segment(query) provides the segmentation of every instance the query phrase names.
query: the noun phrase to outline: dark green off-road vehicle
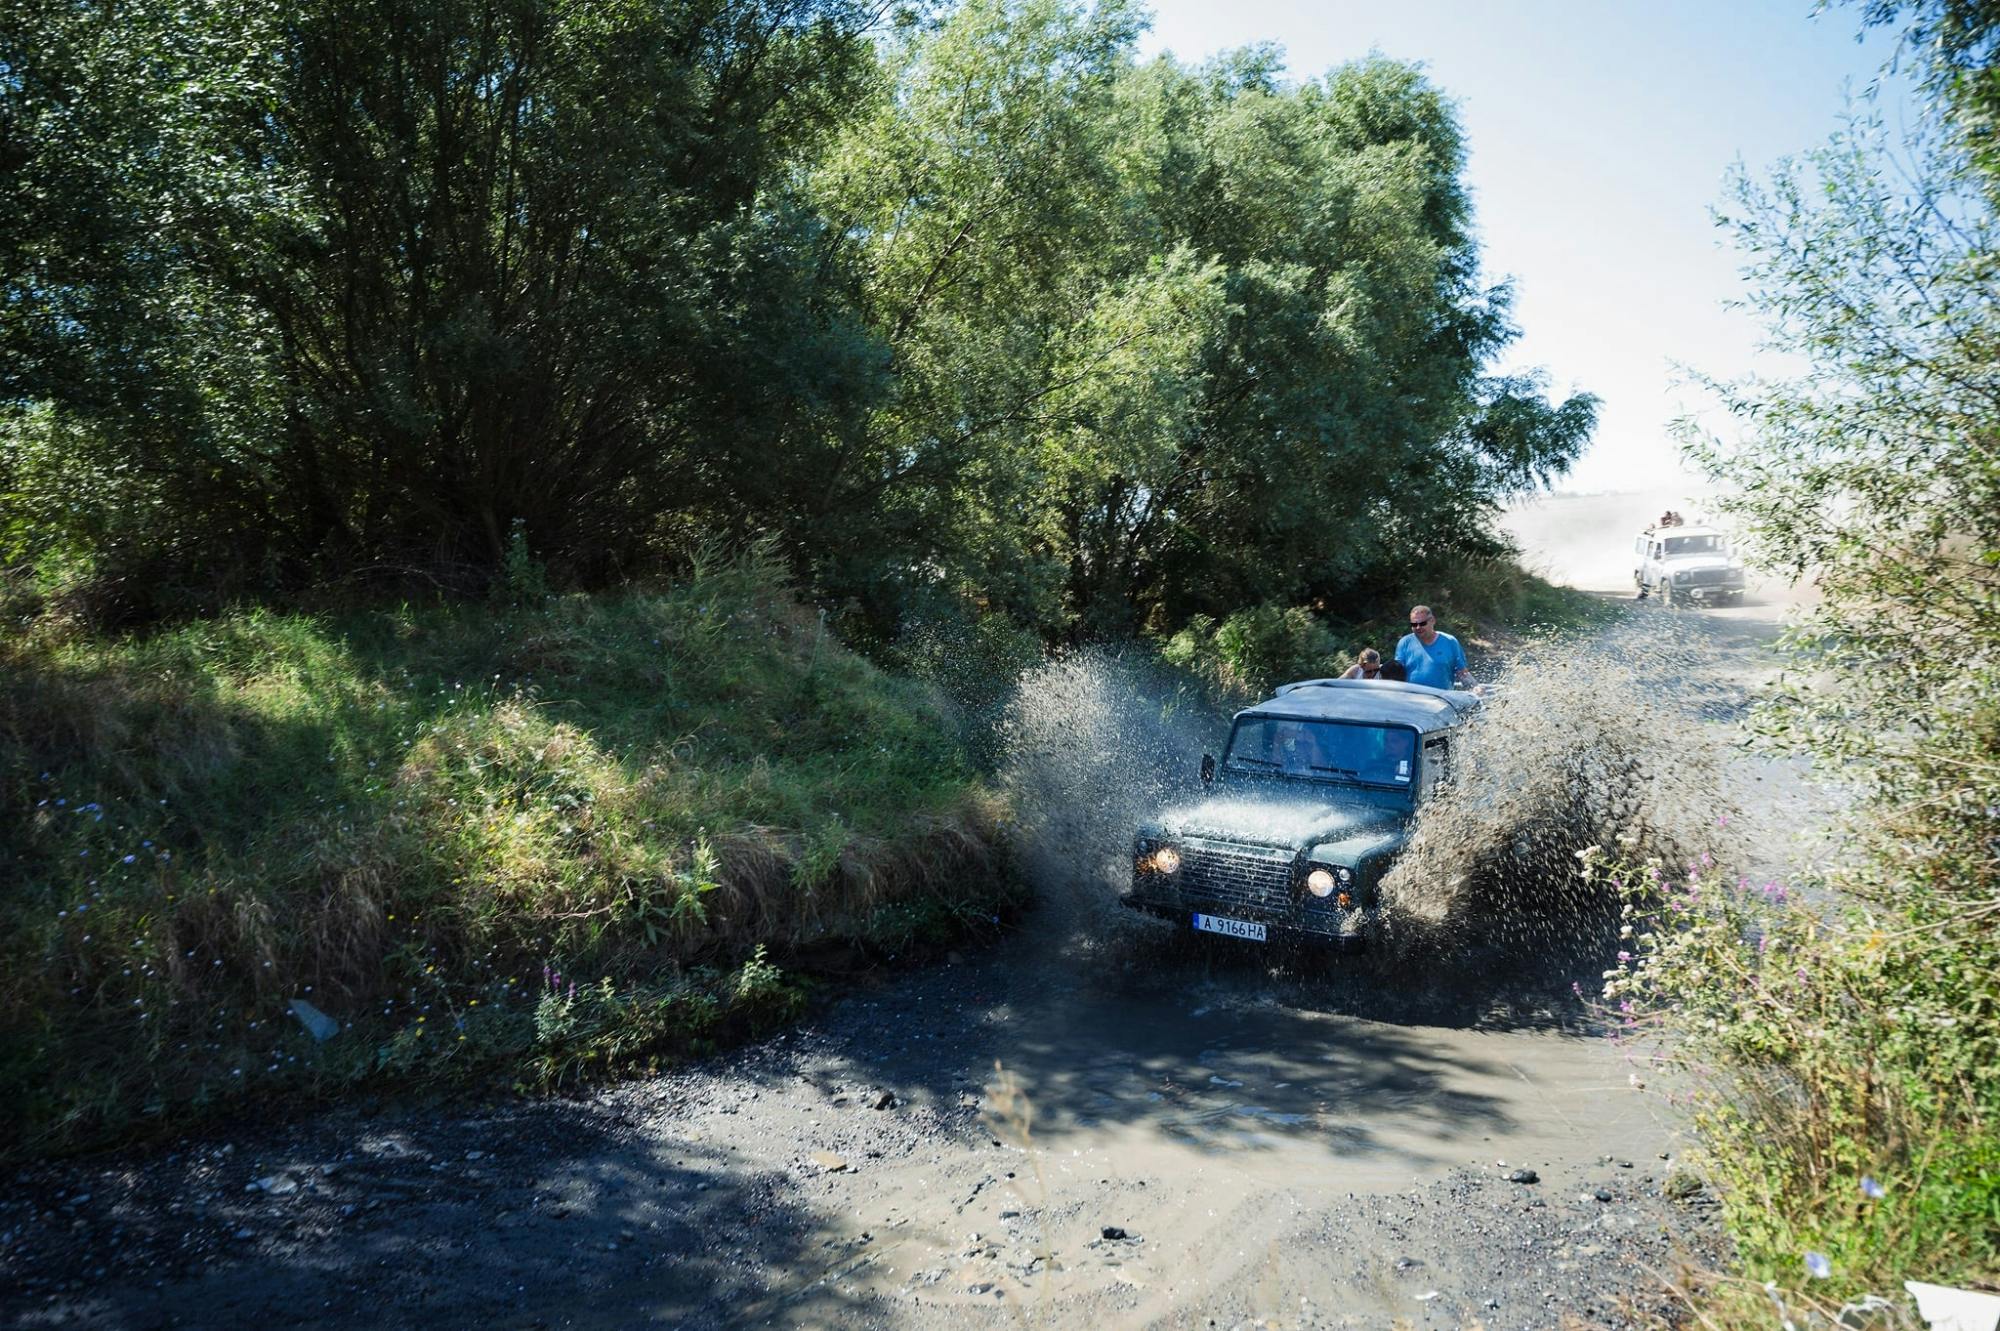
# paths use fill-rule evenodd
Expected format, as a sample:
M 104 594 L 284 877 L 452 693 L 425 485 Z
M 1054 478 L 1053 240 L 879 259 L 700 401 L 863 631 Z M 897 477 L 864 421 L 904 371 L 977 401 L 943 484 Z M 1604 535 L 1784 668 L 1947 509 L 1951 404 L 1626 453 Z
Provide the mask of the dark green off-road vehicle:
M 1280 686 L 1273 698 L 1237 713 L 1220 764 L 1205 754 L 1201 769 L 1208 796 L 1195 804 L 1165 810 L 1141 826 L 1135 839 L 1133 883 L 1122 904 L 1163 917 L 1195 931 L 1264 943 L 1282 939 L 1339 944 L 1364 940 L 1377 916 L 1379 884 L 1403 846 L 1416 810 L 1447 774 L 1464 722 L 1481 701 L 1475 694 L 1404 683 L 1321 679 Z

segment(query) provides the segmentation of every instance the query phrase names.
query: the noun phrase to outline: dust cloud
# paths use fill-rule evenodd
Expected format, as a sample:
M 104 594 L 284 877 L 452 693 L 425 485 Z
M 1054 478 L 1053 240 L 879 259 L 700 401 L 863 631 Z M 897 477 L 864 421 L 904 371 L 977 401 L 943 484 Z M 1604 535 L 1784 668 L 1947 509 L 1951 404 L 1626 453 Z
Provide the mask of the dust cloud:
M 1520 547 L 1530 568 L 1553 581 L 1588 590 L 1630 592 L 1633 587 L 1633 546 L 1638 533 L 1669 507 L 1683 514 L 1689 522 L 1703 523 L 1713 516 L 1704 500 L 1667 491 L 1648 492 L 1579 495 L 1567 494 L 1540 495 L 1523 501 L 1502 515 L 1501 527 Z
M 1539 495 L 1523 500 L 1501 516 L 1500 528 L 1516 543 L 1528 568 L 1551 581 L 1585 590 L 1630 595 L 1634 589 L 1634 543 L 1638 534 L 1664 511 L 1671 508 L 1691 523 L 1716 526 L 1727 534 L 1733 529 L 1730 520 L 1719 511 L 1714 494 L 1690 494 L 1661 489 L 1612 493 Z M 1753 603 L 1782 606 L 1809 602 L 1813 594 L 1811 586 L 1753 567 L 1749 570 L 1748 597 Z

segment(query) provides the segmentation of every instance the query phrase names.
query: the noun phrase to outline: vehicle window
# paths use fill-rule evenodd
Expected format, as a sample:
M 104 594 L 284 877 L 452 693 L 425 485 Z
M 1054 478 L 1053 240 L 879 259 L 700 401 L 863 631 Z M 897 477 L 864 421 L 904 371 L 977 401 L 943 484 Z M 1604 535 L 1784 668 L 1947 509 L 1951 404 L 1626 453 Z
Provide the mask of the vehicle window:
M 1426 738 L 1423 744 L 1423 767 L 1421 781 L 1422 788 L 1427 793 L 1450 775 L 1450 751 L 1448 737 L 1439 735 Z
M 1416 745 L 1415 732 L 1405 728 L 1269 717 L 1249 717 L 1238 723 L 1224 760 L 1224 769 L 1233 772 L 1408 788 L 1412 783 Z
M 1665 543 L 1666 553 L 1670 555 L 1683 555 L 1720 552 L 1723 548 L 1721 538 L 1712 534 L 1669 538 Z

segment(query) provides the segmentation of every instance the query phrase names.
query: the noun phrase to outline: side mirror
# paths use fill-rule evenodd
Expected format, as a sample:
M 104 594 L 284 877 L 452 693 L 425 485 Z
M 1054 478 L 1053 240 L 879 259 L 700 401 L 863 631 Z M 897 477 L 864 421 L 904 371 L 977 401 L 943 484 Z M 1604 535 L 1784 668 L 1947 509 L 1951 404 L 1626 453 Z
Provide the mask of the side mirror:
M 1201 759 L 1200 770 L 1200 779 L 1205 784 L 1213 783 L 1216 771 L 1216 762 L 1214 756 L 1209 754 L 1204 754 Z

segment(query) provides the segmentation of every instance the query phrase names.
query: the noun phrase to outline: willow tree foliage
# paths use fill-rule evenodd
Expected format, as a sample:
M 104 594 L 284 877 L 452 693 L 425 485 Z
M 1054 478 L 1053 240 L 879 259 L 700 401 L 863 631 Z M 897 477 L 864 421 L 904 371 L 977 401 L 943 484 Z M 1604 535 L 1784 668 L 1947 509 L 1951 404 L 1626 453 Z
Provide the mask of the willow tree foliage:
M 1132 61 L 1133 11 L 1113 1 L 1084 12 L 1052 0 L 971 0 L 934 27 L 910 27 L 891 48 L 873 113 L 854 122 L 818 175 L 823 208 L 860 247 L 869 324 L 888 347 L 896 384 L 871 433 L 891 462 L 869 476 L 898 490 L 898 525 L 923 544 L 907 573 L 966 588 L 1068 633 L 1116 630 L 1267 599 L 1352 598 L 1356 580 L 1493 547 L 1489 521 L 1497 501 L 1568 466 L 1595 422 L 1591 398 L 1548 404 L 1533 380 L 1489 378 L 1484 369 L 1512 337 L 1505 290 L 1481 288 L 1462 180 L 1463 148 L 1449 102 L 1410 67 L 1375 59 L 1297 86 L 1280 83 L 1274 53 L 1254 49 L 1201 68 Z
M 1753 296 L 1774 344 L 1806 366 L 1798 377 L 1714 384 L 1742 428 L 1737 439 L 1694 436 L 1697 455 L 1733 490 L 1727 506 L 1744 522 L 1764 562 L 1811 580 L 1819 594 L 1798 635 L 1817 666 L 1838 671 L 1839 688 L 1807 693 L 1785 718 L 1793 734 L 1866 778 L 1890 806 L 1970 815 L 1975 847 L 1991 813 L 1961 795 L 1990 780 L 2000 739 L 2000 398 L 2000 219 L 1984 196 L 1984 181 L 1950 137 L 1931 128 L 1897 142 L 1876 121 L 1862 118 L 1822 149 L 1791 162 L 1765 182 L 1741 177 L 1720 217 L 1742 246 Z M 1988 892 L 1994 879 L 1989 858 L 1974 879 Z
M 1795 1267 L 1800 1246 L 1829 1250 L 1848 1289 L 1894 1289 L 1901 1280 L 1972 1281 L 2000 1256 L 2000 892 L 1994 813 L 2000 806 L 2000 305 L 2000 215 L 1982 102 L 1991 91 L 1991 47 L 1956 39 L 1930 51 L 1931 93 L 1913 131 L 1891 135 L 1867 105 L 1826 147 L 1788 162 L 1766 179 L 1739 177 L 1718 217 L 1743 251 L 1752 307 L 1797 374 L 1714 384 L 1735 418 L 1737 438 L 1692 435 L 1697 453 L 1733 496 L 1726 502 L 1765 562 L 1812 583 L 1818 594 L 1791 636 L 1804 680 L 1762 714 L 1770 732 L 1851 780 L 1863 794 L 1843 856 L 1820 868 L 1836 890 L 1802 919 L 1807 944 L 1782 968 L 1798 982 L 1774 1009 L 1770 992 L 1723 993 L 1737 1030 L 1756 1033 L 1772 1010 L 1805 1039 L 1759 1037 L 1710 1120 L 1740 1186 L 1732 1220 L 1753 1271 Z M 1897 1192 L 1886 1216 L 1856 1211 L 1846 1181 L 1865 1168 Z M 1973 8 L 1923 3 L 1923 23 L 1959 23 Z
M 41 204 L 6 242 L 9 349 L 27 368 L 9 395 L 55 401 L 121 481 L 99 525 L 164 562 L 247 562 L 308 579 L 393 563 L 436 573 L 497 564 L 513 526 L 588 575 L 627 565 L 746 460 L 735 451 L 841 415 L 850 384 L 867 382 L 816 264 L 817 221 L 785 198 L 785 179 L 818 142 L 870 60 L 859 14 L 838 0 L 715 0 L 677 4 L 464 0 L 86 4 L 12 2 L 5 139 L 18 164 L 7 199 Z M 154 515 L 144 532 L 117 529 L 136 501 Z M 75 216 L 91 225 L 73 238 L 60 223 Z
M 1410 67 L 1376 59 L 1290 84 L 1265 49 L 1194 67 L 1133 57 L 1143 15 L 1127 0 L 976 0 L 896 12 L 855 0 L 228 0 L 0 1 L 0 255 L 5 558 L 86 573 L 138 603 L 178 586 L 232 595 L 386 574 L 476 586 L 521 545 L 571 579 L 598 583 L 711 537 L 773 536 L 820 595 L 885 634 L 927 606 L 1001 614 L 1052 638 L 1158 628 L 1251 602 L 1349 601 L 1397 571 L 1491 549 L 1494 506 L 1566 467 L 1591 429 L 1592 400 L 1547 401 L 1534 378 L 1495 378 L 1488 367 L 1512 337 L 1506 288 L 1482 285 L 1462 178 L 1465 152 L 1449 101 Z

